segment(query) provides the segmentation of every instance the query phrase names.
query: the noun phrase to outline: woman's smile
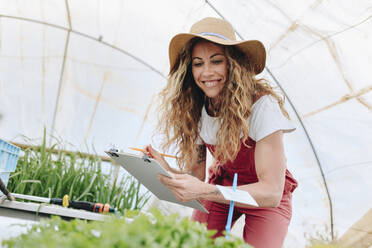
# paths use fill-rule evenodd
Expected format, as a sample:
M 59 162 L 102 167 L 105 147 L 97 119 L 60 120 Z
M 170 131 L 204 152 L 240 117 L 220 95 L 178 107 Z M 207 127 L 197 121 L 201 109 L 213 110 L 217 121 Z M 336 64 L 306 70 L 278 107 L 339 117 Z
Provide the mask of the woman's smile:
M 214 87 L 218 85 L 219 82 L 220 84 L 221 80 L 222 79 L 219 79 L 215 80 L 211 80 L 201 81 L 208 87 Z

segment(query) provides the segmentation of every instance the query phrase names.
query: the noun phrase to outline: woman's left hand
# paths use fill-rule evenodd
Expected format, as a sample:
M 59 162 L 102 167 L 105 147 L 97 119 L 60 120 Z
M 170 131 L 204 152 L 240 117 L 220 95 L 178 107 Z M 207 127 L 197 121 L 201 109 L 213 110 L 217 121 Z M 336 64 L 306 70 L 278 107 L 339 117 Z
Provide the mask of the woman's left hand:
M 193 200 L 198 199 L 201 195 L 205 186 L 205 183 L 201 181 L 197 178 L 188 174 L 175 174 L 169 172 L 173 178 L 168 177 L 163 175 L 158 175 L 158 179 L 165 185 L 170 189 L 177 199 L 182 202 L 185 202 Z

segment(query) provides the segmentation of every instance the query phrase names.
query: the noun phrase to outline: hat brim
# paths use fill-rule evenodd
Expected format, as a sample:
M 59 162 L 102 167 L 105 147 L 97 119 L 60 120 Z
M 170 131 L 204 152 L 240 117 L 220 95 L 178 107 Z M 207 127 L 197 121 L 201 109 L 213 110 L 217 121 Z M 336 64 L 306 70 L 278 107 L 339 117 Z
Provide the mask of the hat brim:
M 253 66 L 255 74 L 258 74 L 262 72 L 265 66 L 266 56 L 266 51 L 263 44 L 257 40 L 235 41 L 229 40 L 225 40 L 221 38 L 213 36 L 207 36 L 189 33 L 180 33 L 173 37 L 169 45 L 169 58 L 171 71 L 175 64 L 178 56 L 183 47 L 193 38 L 198 37 L 205 40 L 213 42 L 219 44 L 229 46 L 235 46 L 241 50 L 247 56 L 249 63 Z

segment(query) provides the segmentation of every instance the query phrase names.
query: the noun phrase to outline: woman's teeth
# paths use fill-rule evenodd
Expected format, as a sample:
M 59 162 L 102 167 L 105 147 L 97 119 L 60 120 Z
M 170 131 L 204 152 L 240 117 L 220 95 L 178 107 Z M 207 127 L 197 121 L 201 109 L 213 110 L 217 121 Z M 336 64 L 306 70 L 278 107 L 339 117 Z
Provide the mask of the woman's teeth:
M 204 84 L 208 87 L 213 87 L 217 85 L 219 81 L 220 80 L 215 80 L 211 81 L 205 81 Z

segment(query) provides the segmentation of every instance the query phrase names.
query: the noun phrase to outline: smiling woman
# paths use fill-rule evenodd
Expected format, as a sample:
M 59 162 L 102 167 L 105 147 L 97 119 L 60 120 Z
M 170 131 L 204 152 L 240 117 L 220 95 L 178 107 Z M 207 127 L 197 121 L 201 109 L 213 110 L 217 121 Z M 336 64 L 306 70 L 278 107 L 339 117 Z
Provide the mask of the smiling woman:
M 215 185 L 231 186 L 234 174 L 238 173 L 238 189 L 246 191 L 252 195 L 260 207 L 237 203 L 232 220 L 233 224 L 241 215 L 245 214 L 244 240 L 255 247 L 281 247 L 285 238 L 291 217 L 291 194 L 297 186 L 297 182 L 286 168 L 286 161 L 283 144 L 283 133 L 295 130 L 283 106 L 283 101 L 274 91 L 267 81 L 255 77 L 263 70 L 265 63 L 265 50 L 261 42 L 254 40 L 236 41 L 233 27 L 224 20 L 213 18 L 206 18 L 192 25 L 190 33 L 177 34 L 171 41 L 169 52 L 171 69 L 168 83 L 161 93 L 160 117 L 159 130 L 165 134 L 164 150 L 175 144 L 179 147 L 178 160 L 180 171 L 171 168 L 160 154 L 150 146 L 146 147 L 147 152 L 168 170 L 174 173 L 173 178 L 159 176 L 160 181 L 167 186 L 180 201 L 201 200 L 209 214 L 195 210 L 191 219 L 207 224 L 208 229 L 218 229 L 215 237 L 221 236 L 226 224 L 229 208 L 228 203 Z M 215 162 L 209 172 L 209 178 L 206 183 L 206 148 L 212 153 Z

